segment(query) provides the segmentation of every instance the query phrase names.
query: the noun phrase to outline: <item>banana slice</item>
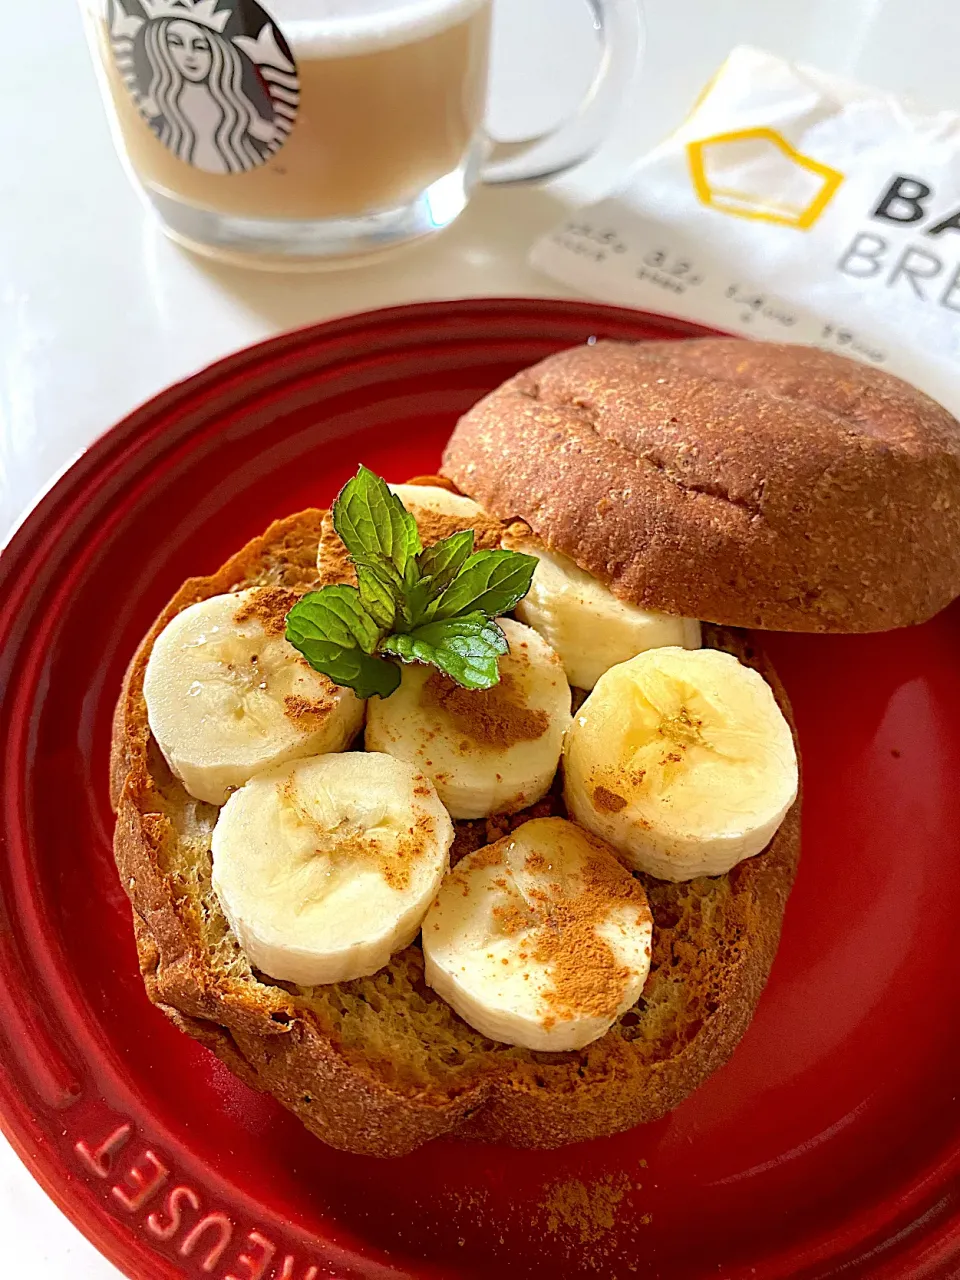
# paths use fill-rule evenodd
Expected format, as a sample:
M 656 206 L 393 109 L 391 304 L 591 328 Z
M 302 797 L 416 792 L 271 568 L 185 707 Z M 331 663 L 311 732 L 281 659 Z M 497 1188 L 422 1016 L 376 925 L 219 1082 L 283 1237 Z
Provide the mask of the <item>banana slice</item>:
M 464 529 L 473 527 L 472 521 L 485 521 L 489 518 L 479 504 L 464 495 L 454 493 L 440 486 L 401 484 L 390 484 L 389 489 L 401 499 L 405 507 L 418 521 L 421 515 L 428 512 L 436 515 L 447 516 L 461 522 L 460 527 Z
M 470 1025 L 491 1039 L 540 1051 L 562 1051 L 580 1048 L 601 1036 L 639 998 L 650 967 L 652 920 L 643 886 L 622 867 L 608 846 L 563 818 L 529 820 L 505 838 L 464 858 L 445 880 L 424 921 L 422 938 L 426 981 Z
M 361 728 L 365 705 L 348 689 L 340 688 L 312 669 L 284 638 L 285 617 L 298 595 L 280 588 L 263 588 L 212 597 L 186 608 L 171 621 L 156 640 L 145 672 L 144 691 L 150 728 L 171 769 L 193 797 L 221 806 L 231 791 L 263 769 L 297 757 L 344 750 Z
M 641 609 L 617 598 L 607 587 L 564 555 L 548 550 L 538 539 L 509 531 L 501 538 L 503 547 L 536 556 L 539 562 L 530 591 L 515 609 L 518 619 L 535 628 L 559 654 L 571 685 L 591 690 L 606 670 L 646 650 L 667 645 L 692 649 L 701 647 L 700 621 Z
M 308 986 L 349 980 L 374 973 L 413 940 L 448 867 L 454 827 L 429 780 L 411 766 L 382 754 L 350 752 L 291 762 L 258 775 L 228 799 L 213 831 L 213 885 L 232 928 L 250 963 L 272 978 Z
M 550 788 L 559 760 L 564 734 L 570 722 L 570 692 L 558 657 L 535 631 L 510 619 L 500 619 L 510 650 L 500 661 L 500 683 L 487 691 L 467 691 L 442 674 L 422 665 L 403 666 L 400 688 L 388 698 L 370 700 L 365 741 L 368 750 L 385 752 L 416 765 L 433 780 L 441 799 L 454 818 L 471 819 L 518 811 L 542 798 Z
M 428 547 L 456 532 L 474 530 L 474 550 L 498 548 L 503 530 L 502 522 L 489 514 L 475 501 L 463 495 L 454 493 L 439 486 L 402 484 L 389 486 L 416 520 L 423 545 Z
M 565 801 L 573 818 L 618 849 L 629 866 L 672 882 L 722 874 L 767 846 L 797 796 L 798 766 L 792 733 L 766 681 L 731 655 L 713 649 L 687 650 L 669 647 L 651 650 L 608 670 L 582 705 L 565 743 Z

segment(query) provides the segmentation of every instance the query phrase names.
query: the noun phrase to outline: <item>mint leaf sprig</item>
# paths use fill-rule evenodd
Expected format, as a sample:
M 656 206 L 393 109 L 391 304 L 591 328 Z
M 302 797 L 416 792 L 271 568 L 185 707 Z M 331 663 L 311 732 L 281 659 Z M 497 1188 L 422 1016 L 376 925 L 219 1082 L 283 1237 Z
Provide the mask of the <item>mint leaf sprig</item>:
M 401 683 L 400 663 L 418 662 L 434 666 L 463 687 L 476 690 L 487 689 L 499 682 L 498 658 L 509 650 L 505 634 L 493 619 L 510 612 L 529 591 L 537 558 L 505 550 L 474 550 L 474 531 L 458 532 L 424 550 L 415 519 L 381 478 L 362 465 L 333 503 L 333 523 L 357 571 L 358 586 L 333 585 L 302 597 L 286 617 L 286 638 L 314 668 L 339 685 L 352 688 L 360 698 L 389 697 Z

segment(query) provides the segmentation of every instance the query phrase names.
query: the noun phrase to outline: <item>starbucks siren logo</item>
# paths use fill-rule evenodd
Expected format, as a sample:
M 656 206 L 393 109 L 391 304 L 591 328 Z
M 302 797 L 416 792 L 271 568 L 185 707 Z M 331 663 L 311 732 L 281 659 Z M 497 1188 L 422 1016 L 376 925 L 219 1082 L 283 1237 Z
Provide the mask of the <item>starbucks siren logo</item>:
M 300 97 L 296 64 L 281 31 L 254 0 L 160 0 L 111 0 L 110 42 L 116 66 L 144 119 L 161 142 L 178 158 L 204 171 L 224 174 L 245 172 L 265 163 L 284 144 L 295 122 Z

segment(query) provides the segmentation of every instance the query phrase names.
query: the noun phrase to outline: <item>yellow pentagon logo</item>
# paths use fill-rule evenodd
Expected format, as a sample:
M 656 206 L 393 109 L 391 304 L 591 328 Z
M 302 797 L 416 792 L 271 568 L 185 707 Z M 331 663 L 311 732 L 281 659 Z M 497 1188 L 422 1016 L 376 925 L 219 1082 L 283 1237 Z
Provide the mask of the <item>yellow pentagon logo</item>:
M 807 230 L 814 225 L 844 180 L 842 173 L 799 152 L 773 129 L 758 127 L 719 134 L 686 144 L 695 193 L 703 204 L 729 215 Z

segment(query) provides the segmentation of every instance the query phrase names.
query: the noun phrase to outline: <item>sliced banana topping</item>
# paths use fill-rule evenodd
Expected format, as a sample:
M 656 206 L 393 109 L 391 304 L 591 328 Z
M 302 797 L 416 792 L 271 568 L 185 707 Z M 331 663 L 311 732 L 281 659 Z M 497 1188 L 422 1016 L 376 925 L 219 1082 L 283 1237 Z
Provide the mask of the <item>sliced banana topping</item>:
M 231 792 L 260 771 L 293 758 L 343 750 L 361 729 L 365 706 L 349 689 L 337 687 L 326 677 L 314 671 L 284 638 L 284 617 L 297 598 L 295 593 L 277 587 L 216 596 L 187 607 L 169 623 L 155 642 L 145 673 L 144 692 L 150 729 L 173 772 L 193 797 L 220 806 Z
M 272 978 L 308 985 L 346 981 L 374 973 L 413 940 L 447 869 L 453 826 L 429 780 L 410 765 L 378 753 L 348 752 L 292 762 L 259 775 L 230 797 L 221 812 L 213 834 L 213 884 L 228 920 L 251 964 Z
M 629 866 L 673 882 L 721 874 L 767 846 L 797 796 L 798 766 L 792 732 L 769 686 L 759 673 L 719 650 L 653 649 L 608 670 L 582 705 L 567 736 L 564 759 L 565 799 L 572 817 L 616 848 Z
M 493 549 L 498 546 L 504 525 L 472 499 L 439 486 L 412 484 L 401 484 L 388 486 L 402 501 L 405 507 L 415 518 L 423 545 L 430 546 L 454 533 L 469 529 L 474 531 L 474 549 Z
M 465 690 L 436 670 L 420 665 L 404 666 L 400 687 L 388 699 L 370 699 L 365 741 L 368 750 L 382 751 L 414 764 L 432 779 L 445 806 L 454 818 L 470 819 L 518 811 L 542 798 L 550 788 L 559 760 L 564 734 L 570 722 L 570 691 L 558 657 L 535 631 L 510 619 L 500 619 L 510 650 L 500 661 L 500 683 L 486 691 Z
M 471 521 L 484 521 L 488 518 L 482 507 L 472 499 L 439 486 L 412 484 L 390 484 L 389 489 L 399 497 L 407 510 L 417 519 L 423 513 L 427 512 L 451 517 L 463 522 L 461 528 L 472 528 Z
M 563 818 L 529 820 L 503 839 L 464 858 L 447 877 L 423 924 L 424 979 L 466 1022 L 491 1039 L 540 1051 L 575 1050 L 598 1038 L 639 998 L 650 967 L 652 919 L 644 890 L 603 843 Z
M 559 655 L 571 685 L 591 690 L 605 671 L 643 651 L 661 646 L 701 647 L 700 621 L 641 609 L 617 598 L 606 586 L 562 554 L 548 550 L 537 538 L 514 530 L 504 534 L 501 544 L 508 549 L 536 556 L 539 562 L 530 591 L 516 608 L 517 618 L 536 629 Z

